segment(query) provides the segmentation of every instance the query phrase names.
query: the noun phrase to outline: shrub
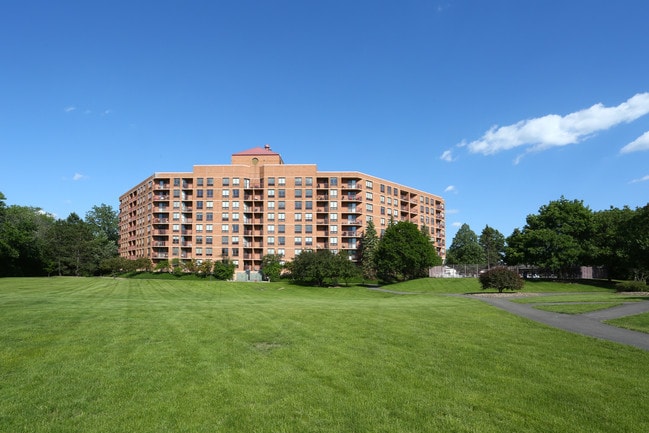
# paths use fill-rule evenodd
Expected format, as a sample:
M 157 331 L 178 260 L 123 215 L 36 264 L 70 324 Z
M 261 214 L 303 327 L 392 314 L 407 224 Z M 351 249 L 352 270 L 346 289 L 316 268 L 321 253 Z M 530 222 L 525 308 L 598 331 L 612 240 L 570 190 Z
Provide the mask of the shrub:
M 639 281 L 624 281 L 616 284 L 616 292 L 642 292 L 649 291 L 649 288 L 645 281 Z
M 496 267 L 481 273 L 479 279 L 483 290 L 492 288 L 497 289 L 500 294 L 504 290 L 519 290 L 523 288 L 524 280 L 519 276 L 517 272 L 503 267 Z

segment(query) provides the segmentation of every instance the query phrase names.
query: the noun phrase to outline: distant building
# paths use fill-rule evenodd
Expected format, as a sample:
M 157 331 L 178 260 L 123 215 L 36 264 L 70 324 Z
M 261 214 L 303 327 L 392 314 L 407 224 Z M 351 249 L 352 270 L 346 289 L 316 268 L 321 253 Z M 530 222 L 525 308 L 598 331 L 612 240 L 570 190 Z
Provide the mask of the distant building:
M 445 227 L 444 200 L 439 196 L 358 172 L 319 172 L 315 164 L 285 164 L 281 156 L 267 145 L 233 154 L 230 165 L 195 165 L 192 172 L 162 172 L 153 174 L 121 196 L 119 219 L 120 238 L 119 251 L 121 256 L 130 259 L 146 257 L 155 262 L 174 259 L 202 261 L 208 259 L 215 261 L 227 258 L 235 264 L 238 272 L 249 274 L 260 269 L 263 255 L 280 254 L 288 261 L 304 250 L 326 249 L 345 252 L 351 260 L 356 260 L 361 236 L 368 221 L 372 219 L 379 236 L 388 226 L 391 221 L 409 221 L 427 229 L 439 255 L 445 258 Z

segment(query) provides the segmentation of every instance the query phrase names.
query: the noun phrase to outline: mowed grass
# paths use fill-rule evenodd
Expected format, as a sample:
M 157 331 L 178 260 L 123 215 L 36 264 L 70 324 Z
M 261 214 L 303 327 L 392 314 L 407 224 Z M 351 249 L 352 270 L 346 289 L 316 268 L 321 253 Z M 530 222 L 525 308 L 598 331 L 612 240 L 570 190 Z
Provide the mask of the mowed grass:
M 606 321 L 606 323 L 616 326 L 642 332 L 649 333 L 649 312 L 640 314 L 614 319 Z
M 280 284 L 66 278 L 42 279 L 0 279 L 0 432 L 511 432 L 649 432 L 649 353 L 637 349 L 564 332 L 508 314 L 477 300 L 444 294 L 480 291 L 476 280 L 422 280 L 383 288 L 414 295 L 401 295 L 357 287 L 319 289 Z

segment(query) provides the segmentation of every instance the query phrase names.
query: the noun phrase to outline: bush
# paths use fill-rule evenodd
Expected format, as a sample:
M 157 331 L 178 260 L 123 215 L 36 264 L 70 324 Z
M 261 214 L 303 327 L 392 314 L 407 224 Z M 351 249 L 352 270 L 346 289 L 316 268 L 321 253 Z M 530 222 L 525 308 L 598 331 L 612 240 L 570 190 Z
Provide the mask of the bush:
M 649 287 L 645 281 L 624 281 L 616 284 L 616 292 L 642 292 L 649 291 Z
M 500 294 L 504 290 L 518 290 L 523 289 L 524 281 L 517 272 L 503 267 L 497 267 L 488 270 L 482 273 L 479 278 L 483 290 L 492 288 L 497 289 Z

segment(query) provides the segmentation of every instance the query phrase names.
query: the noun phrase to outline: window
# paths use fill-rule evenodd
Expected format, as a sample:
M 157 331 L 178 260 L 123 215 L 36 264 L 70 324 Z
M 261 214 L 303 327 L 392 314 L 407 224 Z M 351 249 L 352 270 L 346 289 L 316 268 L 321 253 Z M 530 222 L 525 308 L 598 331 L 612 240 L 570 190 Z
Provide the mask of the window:
M 286 190 L 284 189 L 279 189 L 278 192 L 278 197 L 281 198 L 285 198 L 286 194 Z
M 338 226 L 336 225 L 332 225 L 328 227 L 330 228 L 329 229 L 330 233 L 334 234 L 338 233 Z
M 213 244 L 213 237 L 211 236 L 206 236 L 205 240 L 206 244 L 210 245 Z
M 330 192 L 329 193 L 331 198 L 337 198 L 338 196 L 338 190 L 336 189 L 332 189 L 328 191 Z
M 285 221 L 286 218 L 286 214 L 282 212 L 278 213 L 278 220 L 281 221 Z
M 221 232 L 227 232 L 229 231 L 229 227 L 228 224 L 223 224 L 221 227 Z
M 366 180 L 365 185 L 367 189 L 372 189 L 373 187 L 373 182 L 368 180 Z
M 310 210 L 313 208 L 313 202 L 311 201 L 306 201 L 305 204 L 305 209 Z
M 297 210 L 301 210 L 302 208 L 302 203 L 301 201 L 298 201 L 294 202 L 294 209 Z
M 229 178 L 226 177 L 222 179 L 222 186 L 229 186 Z
M 204 182 L 204 179 L 202 178 L 197 178 L 197 186 L 203 186 Z
M 232 248 L 232 256 L 235 257 L 239 256 L 239 248 Z M 234 261 L 233 263 L 235 263 Z
M 240 190 L 238 189 L 232 189 L 232 197 L 235 198 L 239 198 L 240 196 Z
M 365 198 L 367 199 L 365 200 L 371 200 L 369 201 L 373 200 L 373 194 L 370 192 L 366 192 Z
M 335 201 L 333 201 L 329 203 L 330 210 L 331 209 L 337 209 L 337 202 Z
M 213 252 L 212 248 L 206 248 L 206 256 L 212 256 L 212 250 Z
M 225 212 L 223 212 L 221 218 L 222 221 L 229 221 L 229 213 Z
M 302 225 L 300 224 L 296 224 L 294 228 L 294 232 L 297 233 L 302 233 Z
M 269 177 L 267 180 L 267 185 L 270 186 L 274 186 L 275 184 L 275 178 L 273 177 Z
M 234 245 L 238 245 L 239 243 L 239 236 L 232 236 L 232 244 Z
M 196 189 L 196 197 L 198 198 L 202 198 L 203 196 L 204 191 L 202 189 L 198 189 L 197 191 Z
M 232 227 L 232 232 L 235 233 L 239 233 L 239 224 L 233 224 Z
M 201 236 L 196 236 L 195 239 L 197 244 L 202 244 L 203 242 L 203 237 Z
M 228 245 L 229 243 L 229 237 L 227 236 L 222 236 L 221 244 L 224 245 Z
M 230 194 L 230 191 L 227 189 L 223 189 L 221 194 L 223 198 L 228 198 Z
M 222 209 L 229 209 L 229 202 L 225 201 L 223 202 L 222 203 Z
M 203 230 L 203 225 L 201 224 L 196 224 L 196 226 L 195 227 L 197 232 L 202 232 Z
M 232 204 L 232 209 L 239 209 L 240 205 L 240 202 L 236 201 L 233 201 Z
M 313 196 L 313 190 L 311 189 L 306 189 L 305 192 L 305 197 L 308 198 L 312 198 Z
M 275 237 L 273 236 L 268 236 L 267 239 L 267 245 L 274 245 L 275 243 Z
M 285 233 L 285 225 L 283 224 L 279 224 L 278 227 L 278 233 Z
M 209 221 L 213 221 L 213 212 L 207 212 L 206 215 L 206 220 Z
M 329 217 L 330 221 L 337 221 L 338 219 L 338 214 L 335 213 L 331 213 Z
M 268 233 L 275 233 L 275 225 L 271 225 L 273 224 L 269 225 L 268 224 L 267 229 Z
M 214 191 L 212 189 L 208 189 L 207 191 L 206 189 L 207 198 L 213 198 L 214 194 L 213 195 Z
M 205 204 L 207 209 L 212 209 L 213 207 L 213 201 L 206 201 Z
M 268 189 L 268 194 L 267 192 L 268 197 L 274 197 L 275 195 L 275 190 L 273 189 Z
M 214 179 L 212 178 L 207 178 L 207 186 L 213 186 L 214 184 Z
M 336 237 L 331 237 L 329 240 L 330 244 L 333 245 L 337 245 L 338 243 L 338 238 Z
M 313 219 L 313 214 L 311 213 L 305 213 L 305 221 L 312 221 Z
M 329 182 L 331 186 L 337 186 L 338 184 L 338 178 L 334 177 L 332 177 L 331 179 L 330 177 L 330 182 Z
M 211 224 L 206 224 L 205 229 L 206 227 L 206 232 L 212 232 L 213 230 L 213 225 Z
M 203 213 L 199 212 L 197 213 L 196 214 L 196 220 L 198 221 L 202 221 L 203 219 Z
M 178 224 L 173 224 L 172 229 L 174 232 L 178 232 L 180 229 L 180 225 Z
M 283 248 L 278 248 L 277 253 L 278 255 L 283 256 L 285 255 L 285 249 Z
M 232 213 L 232 220 L 235 221 L 239 221 L 239 213 Z
M 275 203 L 274 201 L 270 201 L 268 202 L 267 203 L 267 209 L 271 210 L 275 209 Z
M 295 186 L 302 186 L 302 178 L 300 177 L 296 177 L 295 180 Z
M 305 237 L 305 245 L 308 246 L 312 246 L 313 244 L 313 238 L 311 237 Z
M 309 186 L 313 185 L 313 178 L 311 177 L 306 177 L 305 179 L 305 183 L 308 187 Z
M 302 237 L 298 236 L 299 237 L 295 237 L 294 244 L 297 245 L 302 245 Z
M 294 220 L 297 221 L 302 221 L 302 214 L 300 213 L 295 213 L 294 216 Z
M 279 177 L 278 180 L 278 185 L 284 185 L 286 184 L 286 180 L 285 177 Z
M 222 248 L 221 251 L 221 256 L 224 257 L 228 257 L 229 253 L 228 248 Z
M 294 197 L 297 198 L 301 198 L 302 196 L 302 191 L 301 189 L 298 189 L 294 190 Z
M 202 247 L 197 247 L 196 249 L 196 253 L 199 257 L 200 256 L 202 255 L 202 251 L 203 251 Z
M 278 239 L 278 244 L 281 245 L 285 245 L 285 237 L 283 236 L 279 236 Z
M 178 212 L 174 212 L 173 215 L 173 220 L 177 221 L 180 220 L 180 213 Z
M 366 210 L 371 212 L 372 210 L 373 212 L 373 205 L 368 203 L 367 205 L 366 203 Z
M 282 210 L 286 208 L 285 203 L 285 201 L 278 201 L 278 209 Z
M 270 221 L 274 221 L 275 219 L 275 213 L 271 213 L 273 212 L 267 214 L 267 220 Z
M 174 186 L 180 186 L 180 179 L 178 178 L 174 178 L 173 182 Z
M 308 233 L 312 233 L 313 231 L 313 226 L 311 224 L 307 224 L 306 226 L 305 224 L 305 232 Z

